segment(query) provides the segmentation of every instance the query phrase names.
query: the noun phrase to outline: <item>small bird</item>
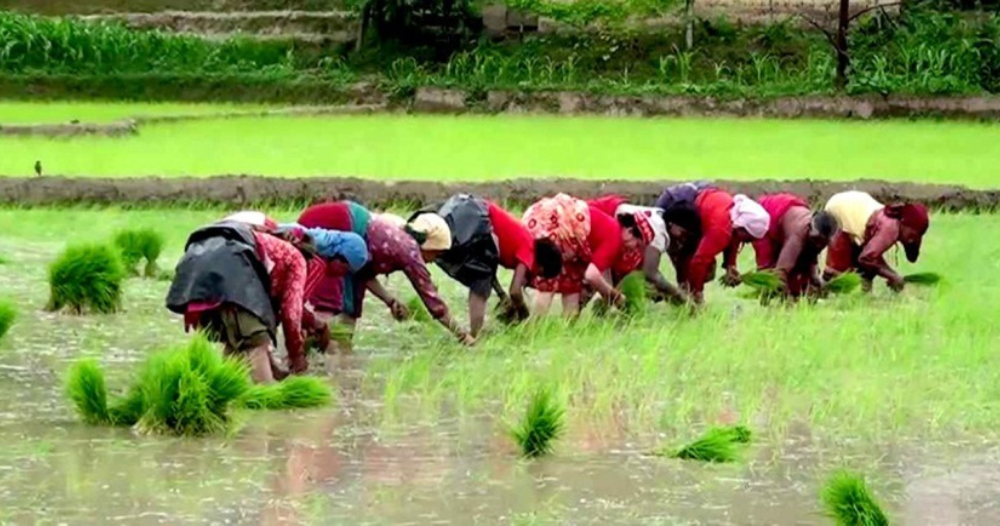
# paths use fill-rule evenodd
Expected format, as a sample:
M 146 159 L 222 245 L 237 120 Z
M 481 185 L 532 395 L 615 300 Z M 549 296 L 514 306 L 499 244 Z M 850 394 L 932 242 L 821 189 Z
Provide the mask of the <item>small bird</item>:
M 36 159 L 36 162 L 34 166 L 34 169 L 37 177 L 42 175 L 42 166 L 40 161 Z

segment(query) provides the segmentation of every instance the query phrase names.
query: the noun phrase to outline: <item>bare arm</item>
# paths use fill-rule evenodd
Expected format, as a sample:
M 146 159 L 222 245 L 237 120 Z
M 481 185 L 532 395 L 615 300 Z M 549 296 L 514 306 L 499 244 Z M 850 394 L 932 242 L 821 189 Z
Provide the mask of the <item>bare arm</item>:
M 593 264 L 589 264 L 585 272 L 584 279 L 589 284 L 601 294 L 605 299 L 610 299 L 614 293 L 614 289 L 605 277 L 604 273 Z
M 369 291 L 388 306 L 392 307 L 393 303 L 397 302 L 394 296 L 386 290 L 376 278 L 371 278 L 365 285 L 368 291 Z
M 643 260 L 643 272 L 647 282 L 651 283 L 661 293 L 675 303 L 682 302 L 686 299 L 686 295 L 677 287 L 669 283 L 660 271 L 660 265 L 662 254 L 656 247 L 650 245 L 646 247 Z

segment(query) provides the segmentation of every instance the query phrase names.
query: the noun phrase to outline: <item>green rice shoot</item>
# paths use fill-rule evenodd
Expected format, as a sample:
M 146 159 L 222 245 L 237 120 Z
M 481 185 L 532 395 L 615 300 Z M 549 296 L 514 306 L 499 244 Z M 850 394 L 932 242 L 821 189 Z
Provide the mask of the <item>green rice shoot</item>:
M 941 275 L 933 272 L 923 272 L 921 273 L 916 273 L 907 275 L 903 277 L 904 282 L 916 285 L 935 285 L 941 282 L 943 278 Z
M 143 275 L 148 278 L 158 278 L 157 260 L 161 253 L 165 242 L 162 234 L 151 228 L 121 230 L 114 236 L 114 243 L 121 253 L 123 263 L 130 274 L 137 275 L 136 266 L 144 260 L 145 264 Z
M 623 278 L 619 284 L 618 289 L 625 297 L 624 312 L 630 315 L 637 315 L 645 313 L 648 308 L 649 302 L 645 277 L 642 272 L 632 272 Z
M 251 386 L 241 400 L 241 405 L 249 409 L 279 410 L 286 409 L 323 407 L 330 404 L 333 398 L 333 393 L 329 384 L 320 378 L 304 376 L 290 376 L 279 382 L 267 384 L 259 384 Z
M 553 398 L 552 393 L 547 389 L 543 388 L 536 391 L 529 402 L 528 408 L 520 424 L 511 430 L 511 434 L 519 448 L 522 456 L 526 458 L 535 458 L 545 456 L 551 453 L 553 449 L 553 441 L 557 440 L 562 434 L 564 429 L 564 408 Z
M 95 313 L 115 313 L 121 308 L 122 288 L 126 273 L 117 250 L 106 244 L 79 244 L 68 247 L 49 267 L 50 298 L 46 307 L 50 312 L 66 308 L 77 314 L 81 314 L 86 308 Z
M 782 282 L 780 278 L 774 271 L 768 270 L 762 270 L 764 271 L 748 272 L 741 275 L 741 283 L 765 293 L 775 292 L 781 289 Z
M 88 358 L 78 361 L 70 367 L 66 380 L 65 387 L 66 394 L 73 403 L 79 415 L 84 422 L 91 425 L 111 425 L 112 421 L 108 409 L 108 396 L 104 374 L 96 360 Z
M 832 518 L 837 526 L 887 526 L 889 522 L 885 514 L 870 492 L 863 478 L 856 474 L 840 471 L 833 474 L 822 491 L 822 501 L 827 515 Z
M 752 432 L 748 427 L 741 425 L 735 425 L 731 426 L 728 426 L 716 428 L 712 431 L 729 435 L 734 442 L 744 444 L 748 444 L 752 438 Z
M 825 283 L 824 288 L 827 291 L 834 294 L 846 294 L 852 292 L 860 287 L 863 281 L 860 275 L 855 272 L 845 272 L 834 277 Z
M 0 300 L 0 340 L 4 337 L 13 325 L 17 317 L 17 310 L 13 302 L 5 299 L 6 300 Z
M 419 297 L 413 296 L 405 304 L 409 313 L 409 319 L 422 323 L 434 321 L 432 317 Z
M 674 451 L 661 451 L 661 455 L 665 454 L 674 458 L 689 460 L 696 460 L 715 463 L 726 463 L 735 461 L 738 457 L 738 445 L 750 443 L 751 431 L 743 425 L 719 427 L 710 429 L 698 439 Z

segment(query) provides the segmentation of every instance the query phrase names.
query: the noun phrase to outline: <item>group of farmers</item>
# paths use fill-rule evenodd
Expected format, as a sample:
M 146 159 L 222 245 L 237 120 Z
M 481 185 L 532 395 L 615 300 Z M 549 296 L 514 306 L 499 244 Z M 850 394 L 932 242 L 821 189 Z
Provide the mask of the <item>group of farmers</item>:
M 574 315 L 598 293 L 607 306 L 624 307 L 625 298 L 618 285 L 626 275 L 640 270 L 658 299 L 702 305 L 706 283 L 715 278 L 717 257 L 723 257 L 722 283 L 734 287 L 741 282 L 736 258 L 743 244 L 753 244 L 758 270 L 770 269 L 780 278 L 784 294 L 794 298 L 819 290 L 827 279 L 851 270 L 861 275 L 866 292 L 880 275 L 894 291 L 903 289 L 904 279 L 885 261 L 884 254 L 898 242 L 911 262 L 915 262 L 930 221 L 926 207 L 915 203 L 882 204 L 865 192 L 849 191 L 832 196 L 821 211 L 812 211 L 805 199 L 789 193 L 764 194 L 755 200 L 702 181 L 666 187 L 653 207 L 637 206 L 614 194 L 587 201 L 562 193 L 538 200 L 519 218 L 489 199 L 464 194 L 454 195 L 441 205 L 421 209 L 406 218 L 387 213 L 375 213 L 352 201 L 326 202 L 306 208 L 295 223 L 280 224 L 262 212 L 241 211 L 191 233 L 166 300 L 168 309 L 184 316 L 186 328 L 203 329 L 224 345 L 227 353 L 247 356 L 256 381 L 267 382 L 289 374 L 272 355 L 278 325 L 283 329 L 290 373 L 302 373 L 308 368 L 305 343 L 310 337 L 325 351 L 347 351 L 368 291 L 381 300 L 397 321 L 410 317 L 409 309 L 375 278 L 402 270 L 432 317 L 468 346 L 474 343 L 484 324 L 488 298 L 494 290 L 500 297 L 504 315 L 516 319 L 545 313 L 558 293 L 566 315 Z M 433 263 L 468 289 L 469 329 L 458 323 L 439 294 L 427 265 Z M 676 285 L 661 274 L 660 260 L 666 254 L 676 271 Z M 496 278 L 500 266 L 514 271 L 507 289 Z M 526 305 L 525 288 L 536 290 L 533 307 Z M 818 257 L 827 248 L 825 269 L 819 273 Z

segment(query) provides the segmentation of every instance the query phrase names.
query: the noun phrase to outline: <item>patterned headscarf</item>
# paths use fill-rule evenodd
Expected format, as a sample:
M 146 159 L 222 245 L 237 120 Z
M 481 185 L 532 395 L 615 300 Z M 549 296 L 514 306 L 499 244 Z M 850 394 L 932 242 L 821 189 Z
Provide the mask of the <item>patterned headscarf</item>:
M 753 237 L 757 239 L 761 239 L 767 234 L 770 223 L 770 216 L 762 206 L 745 195 L 738 194 L 733 197 L 734 203 L 730 211 L 733 228 L 743 228 Z
M 661 252 L 665 252 L 669 244 L 669 238 L 664 220 L 662 216 L 662 210 L 658 208 L 640 206 L 628 204 L 621 204 L 616 210 L 616 215 L 632 215 L 635 219 L 642 236 L 643 245 L 651 245 Z
M 544 198 L 533 204 L 527 209 L 523 217 L 523 222 L 534 238 L 551 238 L 559 247 L 566 262 L 578 258 L 589 259 L 590 251 L 587 239 L 590 233 L 590 213 L 586 202 L 563 193 L 559 193 L 552 197 Z

